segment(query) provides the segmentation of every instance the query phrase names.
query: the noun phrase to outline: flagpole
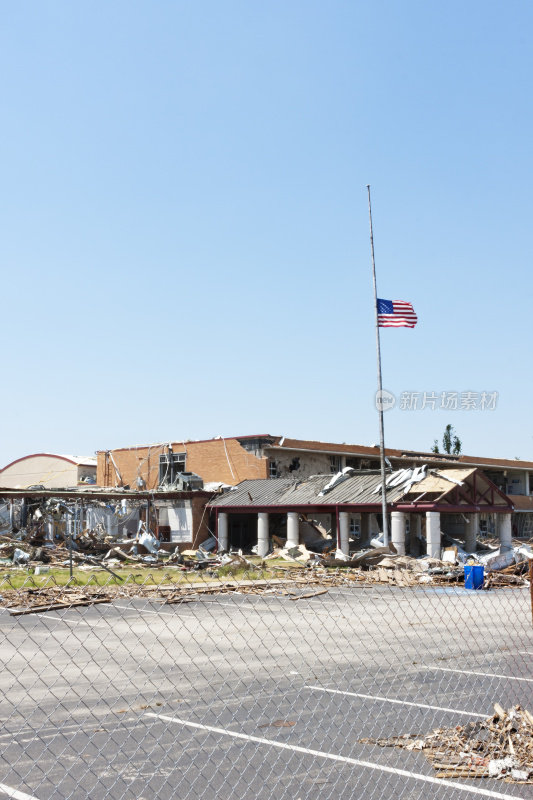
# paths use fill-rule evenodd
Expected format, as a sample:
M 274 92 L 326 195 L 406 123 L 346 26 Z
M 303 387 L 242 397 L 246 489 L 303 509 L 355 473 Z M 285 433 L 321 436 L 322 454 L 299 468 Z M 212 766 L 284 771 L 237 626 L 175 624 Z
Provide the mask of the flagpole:
M 386 474 L 383 409 L 382 383 L 381 354 L 379 328 L 377 288 L 376 276 L 372 218 L 370 185 L 367 185 L 370 229 L 370 237 L 373 283 L 375 307 L 377 368 L 378 385 L 377 406 L 379 417 L 380 445 L 381 478 L 382 482 L 382 505 L 383 527 L 383 540 L 385 547 L 389 542 L 389 531 L 387 513 L 386 482 Z

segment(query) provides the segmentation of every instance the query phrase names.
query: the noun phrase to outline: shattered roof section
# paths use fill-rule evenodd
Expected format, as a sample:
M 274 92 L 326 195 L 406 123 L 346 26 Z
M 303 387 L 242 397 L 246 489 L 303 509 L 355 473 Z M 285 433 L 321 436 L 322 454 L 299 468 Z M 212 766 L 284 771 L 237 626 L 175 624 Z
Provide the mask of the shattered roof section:
M 288 478 L 245 480 L 232 490 L 212 501 L 209 505 L 216 508 L 247 507 L 253 508 L 262 507 L 329 506 L 346 505 L 379 507 L 381 503 L 381 475 L 377 471 L 356 473 L 342 476 L 342 480 L 335 481 L 331 475 L 319 475 L 300 480 Z M 484 486 L 492 486 L 489 480 L 474 468 L 456 468 L 447 470 L 432 470 L 426 475 L 423 470 L 399 470 L 388 475 L 387 504 L 394 504 L 405 498 L 405 502 L 412 502 L 421 497 L 428 501 L 455 491 L 459 487 L 463 487 L 474 474 Z M 509 501 L 494 487 L 496 493 L 495 504 L 510 508 Z M 396 483 L 395 478 L 401 481 L 396 485 L 390 485 Z

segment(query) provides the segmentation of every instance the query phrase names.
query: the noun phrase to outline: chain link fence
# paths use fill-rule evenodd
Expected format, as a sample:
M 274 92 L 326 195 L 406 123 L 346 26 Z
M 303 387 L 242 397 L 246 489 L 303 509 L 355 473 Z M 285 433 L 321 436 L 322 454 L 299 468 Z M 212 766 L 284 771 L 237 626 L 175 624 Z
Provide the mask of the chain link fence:
M 533 779 L 533 627 L 529 585 L 474 591 L 446 583 L 405 586 L 376 581 L 373 573 L 350 570 L 231 568 L 222 573 L 206 570 L 191 577 L 175 572 L 132 573 L 121 581 L 101 571 L 58 587 L 55 577 L 12 572 L 0 581 L 0 649 L 2 660 L 0 795 L 22 800 L 194 798 L 288 800 L 367 798 L 531 798 Z

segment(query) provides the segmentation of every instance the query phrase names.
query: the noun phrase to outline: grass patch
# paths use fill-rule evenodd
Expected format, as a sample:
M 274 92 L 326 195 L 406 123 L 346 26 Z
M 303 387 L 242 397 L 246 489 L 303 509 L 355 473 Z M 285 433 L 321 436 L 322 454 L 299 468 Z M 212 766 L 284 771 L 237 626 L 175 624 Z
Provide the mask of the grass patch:
M 238 580 L 257 580 L 269 578 L 269 573 L 265 570 L 255 567 L 239 564 L 227 564 L 217 569 L 218 576 L 220 579 L 227 578 Z
M 112 570 L 118 574 L 118 579 L 103 569 L 96 567 L 90 570 L 74 569 L 71 581 L 69 568 L 52 568 L 46 573 L 35 575 L 32 570 L 24 569 L 9 569 L 0 571 L 0 590 L 19 589 L 41 588 L 53 586 L 120 586 L 132 583 L 144 585 L 174 584 L 178 585 L 201 581 L 208 583 L 217 578 L 205 575 L 203 571 L 184 573 L 167 566 L 157 567 L 141 567 L 133 566 L 119 567 L 113 566 Z

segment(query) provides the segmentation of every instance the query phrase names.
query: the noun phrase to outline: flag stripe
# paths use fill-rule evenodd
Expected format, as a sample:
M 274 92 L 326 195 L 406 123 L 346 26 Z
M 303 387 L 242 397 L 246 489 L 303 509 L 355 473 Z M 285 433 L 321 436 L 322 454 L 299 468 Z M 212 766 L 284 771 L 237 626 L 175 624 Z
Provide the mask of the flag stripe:
M 405 301 L 391 301 L 378 299 L 378 327 L 405 327 L 414 328 L 418 320 L 416 313 L 414 311 L 412 304 Z

